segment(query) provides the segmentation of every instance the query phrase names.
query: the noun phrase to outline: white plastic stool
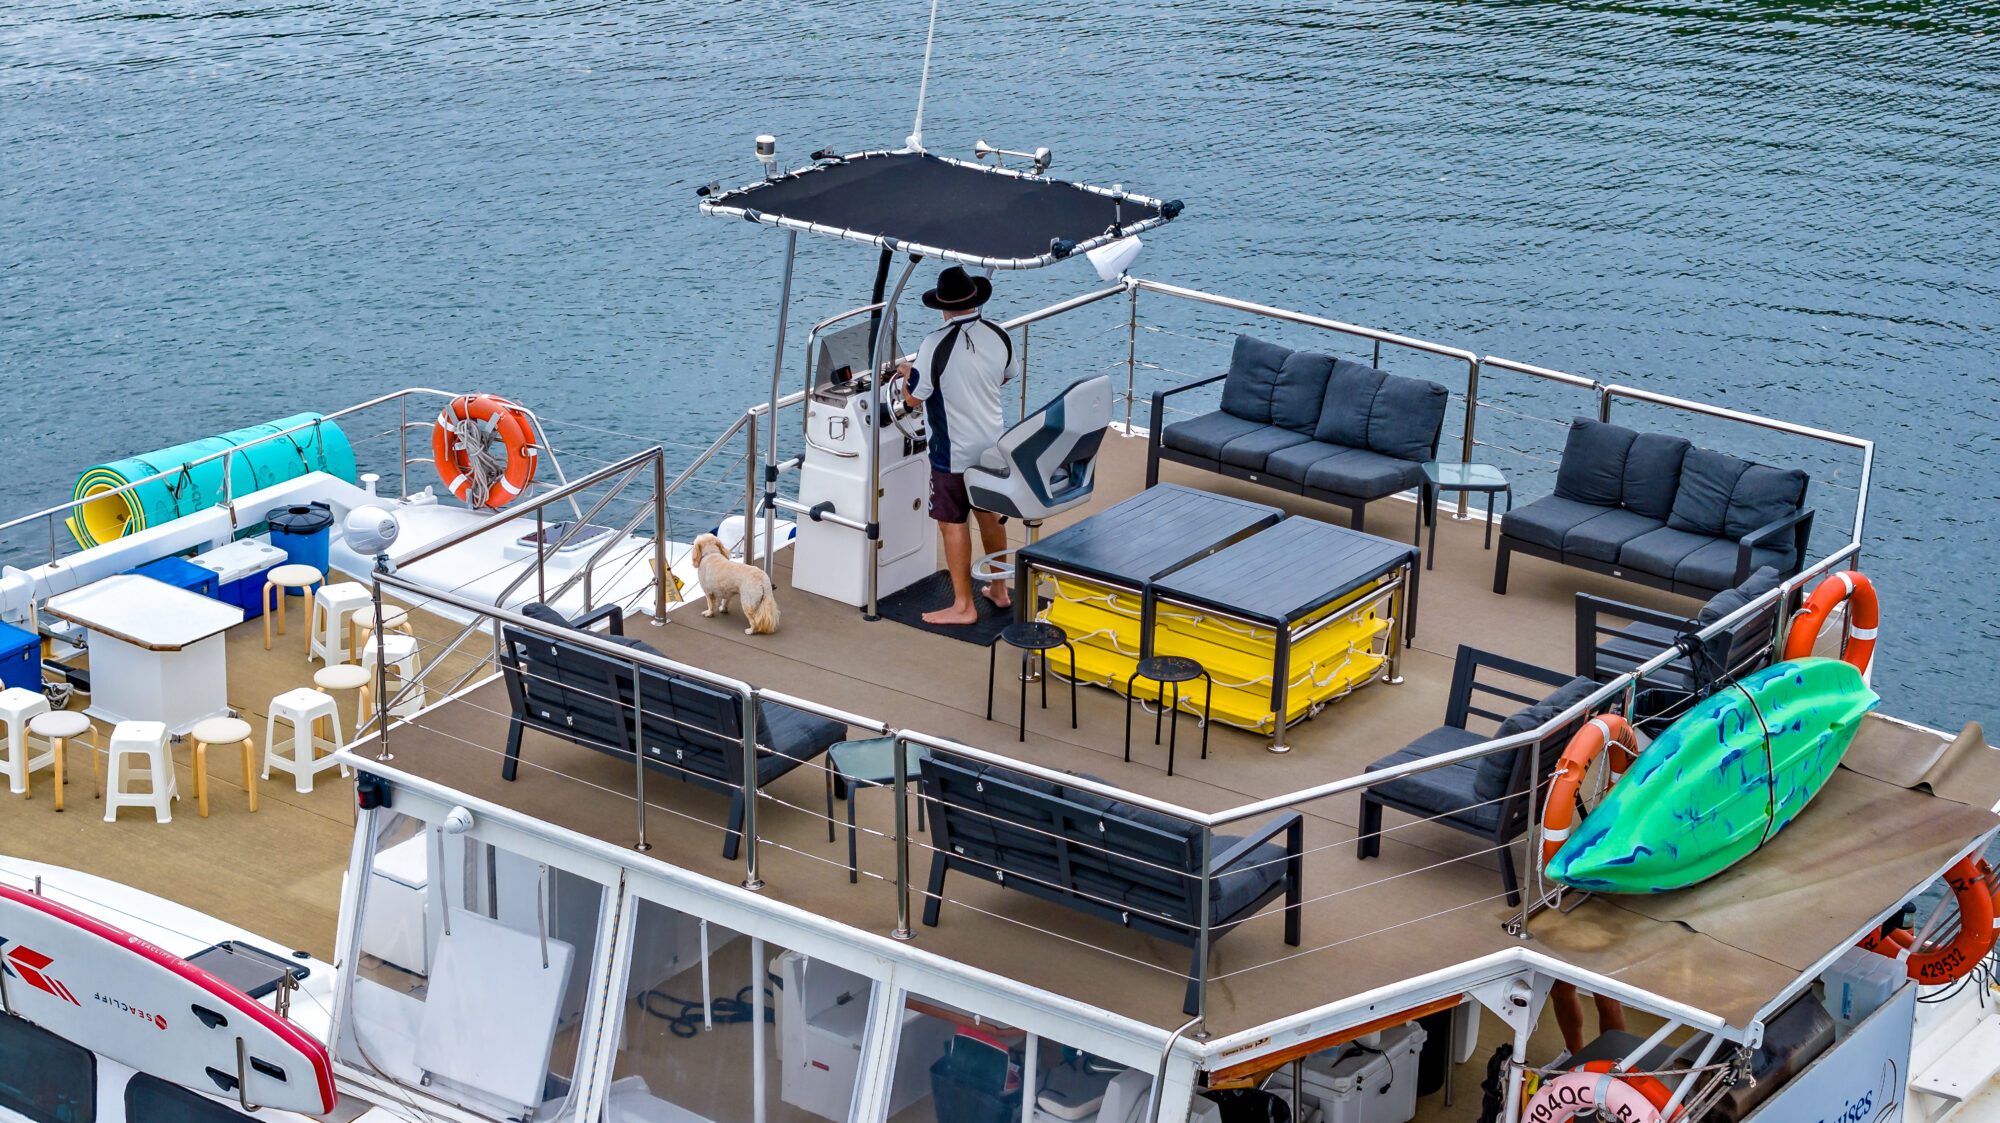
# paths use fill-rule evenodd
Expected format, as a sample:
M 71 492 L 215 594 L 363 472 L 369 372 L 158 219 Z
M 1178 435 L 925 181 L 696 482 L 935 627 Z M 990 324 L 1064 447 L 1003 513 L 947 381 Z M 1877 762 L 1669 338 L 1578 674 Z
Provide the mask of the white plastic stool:
M 359 653 L 368 642 L 375 628 L 375 613 L 372 603 L 349 616 L 350 649 L 358 660 Z M 386 630 L 400 633 L 414 637 L 414 631 L 409 622 L 406 610 L 393 604 L 384 603 L 381 616 L 387 621 Z
M 372 607 L 372 597 L 367 587 L 357 582 L 341 582 L 322 585 L 315 594 L 308 622 L 308 662 L 317 657 L 330 665 L 353 659 L 350 646 L 343 641 L 351 639 L 353 633 L 346 620 L 358 610 Z
M 109 744 L 104 793 L 105 822 L 115 822 L 121 807 L 151 808 L 157 824 L 171 822 L 171 803 L 177 796 L 176 774 L 167 745 L 167 731 L 164 723 L 153 721 L 121 721 L 114 726 Z M 129 789 L 134 777 L 132 765 L 139 761 L 145 761 L 150 789 L 142 794 Z
M 6 756 L 0 763 L 0 770 L 8 776 L 12 794 L 30 794 L 30 777 L 32 773 L 53 763 L 52 753 L 45 752 L 39 757 L 29 758 L 27 751 L 28 722 L 36 715 L 49 712 L 50 706 L 42 692 L 16 687 L 0 690 L 0 723 L 7 725 Z
M 322 760 L 317 755 L 322 746 L 335 753 L 344 746 L 344 736 L 335 700 L 328 695 L 310 688 L 297 688 L 273 698 L 268 712 L 263 777 L 268 780 L 274 767 L 295 777 L 295 790 L 302 794 L 311 793 L 315 774 L 339 766 L 344 777 L 348 770 L 330 758 Z M 290 742 L 292 755 L 289 761 L 281 754 L 275 725 L 282 720 L 291 724 L 293 732 Z M 329 724 L 333 737 L 329 740 L 318 736 L 318 725 L 323 720 Z
M 417 641 L 409 635 L 390 634 L 382 637 L 380 645 L 387 662 L 397 676 L 397 691 L 413 683 L 415 687 L 389 710 L 394 716 L 409 717 L 419 712 L 425 704 L 425 689 L 420 679 L 421 667 Z M 363 645 L 360 667 L 368 673 L 368 682 L 361 688 L 360 703 L 365 714 L 372 703 L 372 690 L 376 682 L 375 668 L 378 643 L 371 641 Z
M 251 739 L 252 729 L 249 723 L 234 717 L 216 717 L 203 720 L 192 728 L 190 736 L 193 746 L 193 773 L 199 813 L 202 818 L 208 817 L 208 794 L 207 751 L 210 746 L 240 745 L 243 780 L 247 792 L 249 812 L 257 811 L 257 792 L 254 768 L 254 744 Z
M 288 599 L 287 590 L 294 588 L 310 591 L 313 586 L 322 584 L 324 579 L 320 571 L 312 566 L 301 564 L 287 564 L 274 567 L 267 573 L 261 601 L 264 609 L 264 648 L 269 651 L 272 646 L 272 621 L 275 613 L 278 635 L 285 635 L 285 617 Z
M 65 750 L 68 742 L 86 736 L 91 739 L 91 764 L 94 782 L 98 775 L 97 753 L 98 749 L 97 733 L 90 719 L 80 712 L 63 710 L 51 710 L 29 718 L 28 731 L 30 735 L 43 738 L 46 744 L 46 755 L 51 759 L 55 775 L 54 808 L 58 811 L 64 810 L 64 786 L 66 779 L 66 765 Z M 24 754 L 33 751 L 31 743 L 24 747 Z

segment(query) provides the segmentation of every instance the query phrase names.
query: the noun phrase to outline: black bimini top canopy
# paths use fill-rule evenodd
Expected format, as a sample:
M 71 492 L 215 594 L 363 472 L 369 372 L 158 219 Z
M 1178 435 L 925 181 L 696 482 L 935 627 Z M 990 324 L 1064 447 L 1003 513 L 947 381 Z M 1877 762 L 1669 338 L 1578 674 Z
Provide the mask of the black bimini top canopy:
M 1161 225 L 1181 212 L 1181 204 L 916 152 L 883 150 L 842 157 L 709 197 L 700 206 L 705 213 L 739 216 L 759 223 L 839 237 L 895 251 L 951 260 L 980 268 L 1021 269 L 1044 266 L 1117 239 Z

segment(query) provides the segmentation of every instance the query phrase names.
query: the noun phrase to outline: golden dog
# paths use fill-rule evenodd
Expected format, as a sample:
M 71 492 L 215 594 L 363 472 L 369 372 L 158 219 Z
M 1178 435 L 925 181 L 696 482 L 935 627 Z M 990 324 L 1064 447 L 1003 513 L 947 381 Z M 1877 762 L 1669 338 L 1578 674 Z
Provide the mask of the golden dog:
M 728 613 L 730 600 L 737 598 L 750 625 L 744 632 L 751 635 L 775 633 L 779 626 L 779 611 L 769 577 L 759 567 L 733 560 L 728 549 L 715 534 L 702 534 L 693 543 L 692 554 L 706 603 L 703 617 Z

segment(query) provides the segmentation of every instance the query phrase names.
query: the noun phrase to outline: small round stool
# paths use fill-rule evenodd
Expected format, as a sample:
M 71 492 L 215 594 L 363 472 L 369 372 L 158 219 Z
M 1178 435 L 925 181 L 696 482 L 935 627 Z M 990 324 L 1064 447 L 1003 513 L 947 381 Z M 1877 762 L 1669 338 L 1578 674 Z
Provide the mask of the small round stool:
M 1077 728 L 1076 673 L 1075 650 L 1063 628 L 1046 622 L 1031 621 L 1014 623 L 1005 627 L 989 646 L 989 669 L 986 719 L 992 720 L 993 687 L 997 664 L 997 648 L 1003 642 L 1021 651 L 1021 684 L 1018 739 L 1025 742 L 1025 724 L 1027 677 L 1031 660 L 1035 654 L 1061 647 L 1068 650 L 1070 657 L 1070 688 L 1072 707 L 1072 729 Z M 1041 679 L 1041 708 L 1047 708 L 1047 689 L 1046 658 L 1044 658 L 1044 673 Z
M 354 727 L 358 730 L 370 717 L 369 705 L 371 672 L 357 663 L 330 664 L 314 673 L 313 680 L 314 687 L 320 691 L 337 697 L 343 691 L 356 691 Z
M 254 813 L 257 809 L 257 787 L 251 726 L 240 718 L 218 717 L 204 720 L 192 728 L 194 783 L 200 817 L 208 817 L 207 749 L 212 745 L 240 744 L 244 784 L 248 797 L 248 810 Z
M 357 609 L 348 619 L 348 662 L 358 663 L 362 649 L 376 628 L 374 617 L 374 605 Z M 416 629 L 410 626 L 410 613 L 387 602 L 382 608 L 382 618 L 390 631 L 400 631 L 412 639 L 416 639 Z
M 275 610 L 278 635 L 285 635 L 285 616 L 289 590 L 299 589 L 302 597 L 324 582 L 323 574 L 315 567 L 302 564 L 286 564 L 275 567 L 267 573 L 262 595 L 262 603 L 264 610 L 264 648 L 269 651 L 272 646 L 272 618 Z M 305 600 L 307 622 L 309 626 L 312 600 Z
M 91 742 L 91 761 L 94 787 L 99 776 L 97 757 L 100 747 L 96 730 L 90 719 L 80 712 L 63 710 L 44 712 L 29 719 L 28 731 L 31 736 L 44 738 L 48 745 L 53 764 L 55 789 L 54 806 L 57 812 L 64 810 L 64 786 L 66 779 L 65 749 L 68 742 L 88 735 Z
M 1149 656 L 1139 661 L 1126 686 L 1124 756 L 1125 762 L 1130 763 L 1131 711 L 1134 684 L 1138 678 L 1145 678 L 1159 684 L 1156 715 L 1155 744 L 1160 744 L 1162 718 L 1166 709 L 1167 685 L 1173 686 L 1173 710 L 1172 729 L 1168 739 L 1169 752 L 1167 774 L 1173 776 L 1180 698 L 1180 684 L 1200 678 L 1205 681 L 1201 757 L 1206 759 L 1213 684 L 1211 676 L 1197 660 L 1180 656 Z

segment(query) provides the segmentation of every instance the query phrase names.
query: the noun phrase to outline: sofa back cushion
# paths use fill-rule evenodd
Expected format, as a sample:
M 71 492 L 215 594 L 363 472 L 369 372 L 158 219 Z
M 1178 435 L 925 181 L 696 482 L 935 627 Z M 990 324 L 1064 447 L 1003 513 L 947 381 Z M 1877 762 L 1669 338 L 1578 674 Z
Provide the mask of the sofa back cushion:
M 1541 701 L 1517 711 L 1502 722 L 1495 734 L 1496 738 L 1510 736 L 1536 728 L 1582 700 L 1598 688 L 1599 684 L 1589 677 L 1578 676 L 1559 688 Z M 1475 794 L 1482 800 L 1496 800 L 1506 795 L 1520 749 L 1480 757 L 1474 783 Z M 1544 746 L 1542 759 L 1546 767 L 1551 767 L 1562 746 L 1558 744 Z
M 1387 375 L 1367 365 L 1344 359 L 1335 359 L 1332 364 L 1319 418 L 1313 434 L 1317 441 L 1358 449 L 1368 449 L 1368 431 L 1374 401 Z
M 1444 386 L 1430 381 L 1394 375 L 1384 375 L 1369 410 L 1365 448 L 1384 455 L 1407 461 L 1426 461 L 1434 458 L 1450 395 Z
M 1281 382 L 1285 362 L 1292 354 L 1290 349 L 1245 335 L 1238 335 L 1235 342 L 1230 364 L 1224 383 L 1221 404 L 1223 412 L 1261 424 L 1273 424 L 1273 401 Z
M 1624 507 L 1649 519 L 1664 521 L 1669 518 L 1677 491 L 1684 459 L 1691 445 L 1686 439 L 1661 434 L 1638 433 L 1632 442 L 1626 455 L 1621 500 Z
M 1271 399 L 1271 423 L 1297 433 L 1311 435 L 1316 429 L 1334 360 L 1331 356 L 1311 351 L 1293 351 L 1283 361 Z
M 1630 429 L 1577 416 L 1572 421 L 1560 460 L 1554 492 L 1559 497 L 1598 506 L 1618 507 L 1623 500 L 1628 455 L 1639 434 Z
M 1708 449 L 1691 448 L 1686 455 L 1668 526 L 1685 532 L 1735 540 L 1801 508 L 1809 477 L 1802 471 L 1774 468 Z

